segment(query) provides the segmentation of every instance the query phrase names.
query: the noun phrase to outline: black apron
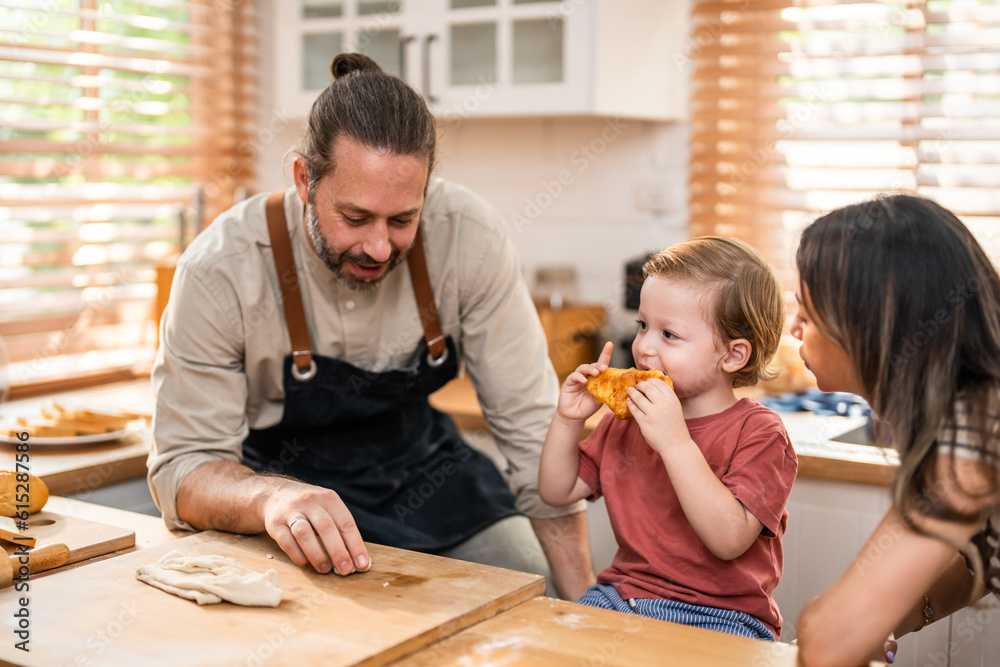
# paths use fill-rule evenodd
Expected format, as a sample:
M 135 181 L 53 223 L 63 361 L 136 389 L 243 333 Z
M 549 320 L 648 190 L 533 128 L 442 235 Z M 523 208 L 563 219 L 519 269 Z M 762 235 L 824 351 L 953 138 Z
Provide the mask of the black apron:
M 270 428 L 251 431 L 243 445 L 244 463 L 255 470 L 288 475 L 314 485 L 333 489 L 348 506 L 364 540 L 412 550 L 437 551 L 456 545 L 503 518 L 517 514 L 513 496 L 492 461 L 462 441 L 450 417 L 430 407 L 427 397 L 457 375 L 458 363 L 454 342 L 441 334 L 419 234 L 408 259 L 426 339 L 403 368 L 375 374 L 344 361 L 312 354 L 303 312 L 280 191 L 272 194 L 267 203 L 268 222 L 293 350 L 284 360 L 284 410 L 281 422 Z

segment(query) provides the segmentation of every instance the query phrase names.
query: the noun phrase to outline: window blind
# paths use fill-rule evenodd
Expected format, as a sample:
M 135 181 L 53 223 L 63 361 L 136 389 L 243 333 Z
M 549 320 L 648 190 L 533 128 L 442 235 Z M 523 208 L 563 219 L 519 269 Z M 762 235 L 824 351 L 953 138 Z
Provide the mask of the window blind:
M 256 120 L 255 3 L 237 0 L 153 0 L 122 2 L 95 0 L 0 0 L 0 307 L 0 332 L 12 362 L 10 377 L 15 386 L 150 362 L 155 344 L 156 266 L 170 261 L 201 224 L 232 204 L 235 191 L 252 185 Z
M 723 234 L 741 237 L 758 247 L 775 266 L 789 291 L 796 287 L 794 256 L 800 230 L 822 212 L 888 192 L 907 192 L 929 197 L 955 212 L 975 232 L 995 261 L 1000 255 L 996 234 L 1000 217 L 1000 4 L 983 1 L 886 0 L 877 2 L 844 2 L 829 0 L 693 0 L 691 38 L 686 56 L 691 74 L 690 224 L 694 234 Z

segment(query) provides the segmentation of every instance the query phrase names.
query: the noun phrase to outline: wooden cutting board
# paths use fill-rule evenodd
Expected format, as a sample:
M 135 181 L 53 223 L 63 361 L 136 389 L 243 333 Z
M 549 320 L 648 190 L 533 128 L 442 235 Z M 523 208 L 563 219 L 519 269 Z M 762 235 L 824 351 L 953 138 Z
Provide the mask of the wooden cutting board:
M 22 665 L 96 664 L 137 666 L 175 664 L 188 666 L 249 665 L 321 665 L 325 667 L 384 664 L 545 592 L 543 577 L 370 544 L 372 570 L 343 577 L 298 567 L 285 556 L 270 537 L 235 535 L 210 531 L 41 578 L 31 588 L 31 653 L 16 650 L 10 641 L 0 643 L 0 660 Z M 248 608 L 226 603 L 202 606 L 135 580 L 136 567 L 154 562 L 172 549 L 187 554 L 216 554 L 228 556 L 254 571 L 277 570 L 283 597 L 277 608 Z M 14 596 L 0 592 L 0 615 L 9 637 L 14 628 Z
M 21 532 L 36 538 L 36 549 L 55 543 L 63 543 L 70 549 L 67 564 L 73 563 L 135 546 L 135 532 L 130 530 L 43 510 L 29 516 L 27 530 Z M 12 553 L 18 548 L 14 545 L 3 541 L 4 547 L 8 553 Z

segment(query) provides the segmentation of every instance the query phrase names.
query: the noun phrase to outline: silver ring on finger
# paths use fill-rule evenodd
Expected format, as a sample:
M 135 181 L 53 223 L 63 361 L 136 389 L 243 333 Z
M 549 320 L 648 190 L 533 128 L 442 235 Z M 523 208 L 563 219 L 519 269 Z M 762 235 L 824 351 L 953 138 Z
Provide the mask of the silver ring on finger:
M 308 520 L 307 518 L 303 516 L 299 516 L 291 521 L 288 525 L 289 530 L 293 529 L 295 524 L 300 521 L 306 521 L 308 524 Z

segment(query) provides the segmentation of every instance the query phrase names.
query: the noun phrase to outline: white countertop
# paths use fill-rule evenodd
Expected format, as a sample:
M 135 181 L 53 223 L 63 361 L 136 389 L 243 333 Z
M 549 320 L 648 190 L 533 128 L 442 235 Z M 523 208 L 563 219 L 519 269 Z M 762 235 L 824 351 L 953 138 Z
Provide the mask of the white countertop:
M 823 416 L 804 411 L 779 413 L 791 439 L 797 455 L 802 456 L 822 457 L 864 463 L 897 466 L 899 462 L 898 455 L 894 449 L 840 442 L 836 440 L 836 436 L 861 426 L 867 421 L 864 416 Z

